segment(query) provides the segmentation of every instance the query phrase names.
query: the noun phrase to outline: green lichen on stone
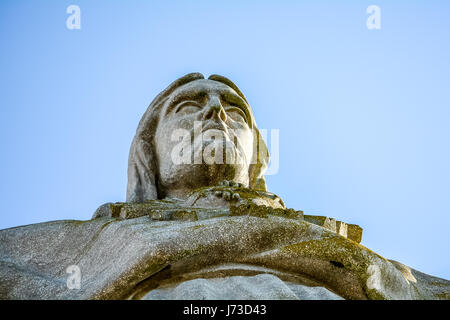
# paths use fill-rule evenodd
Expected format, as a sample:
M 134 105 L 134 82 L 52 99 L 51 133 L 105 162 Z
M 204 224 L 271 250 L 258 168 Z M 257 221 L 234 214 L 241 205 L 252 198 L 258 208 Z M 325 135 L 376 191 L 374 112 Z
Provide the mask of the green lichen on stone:
M 303 220 L 303 212 L 292 209 L 273 208 L 268 206 L 262 205 L 258 205 L 251 203 L 235 205 L 230 206 L 230 216 L 239 216 L 246 215 L 258 217 L 262 218 L 266 218 L 271 215 L 282 217 L 290 219 L 298 219 Z
M 354 241 L 358 243 L 360 243 L 362 240 L 363 229 L 358 225 L 354 224 L 347 224 L 347 238 Z
M 367 248 L 353 241 L 351 241 L 341 236 L 337 235 L 335 236 L 326 237 L 319 240 L 312 240 L 303 242 L 285 247 L 286 250 L 293 250 L 313 256 L 318 256 L 326 258 L 330 258 L 330 260 L 338 261 L 345 266 L 362 268 L 354 271 L 365 271 L 370 263 L 370 260 L 367 253 L 369 253 L 385 261 L 389 261 Z M 363 268 L 361 261 L 367 263 L 367 266 Z
M 339 233 L 342 226 L 345 226 L 345 231 L 342 235 L 346 236 L 346 238 L 359 243 L 361 242 L 363 229 L 359 226 L 354 224 L 348 224 L 341 221 L 336 220 L 336 219 L 324 216 L 308 215 L 304 215 L 305 221 L 321 226 L 330 230 L 334 232 Z
M 450 292 L 443 292 L 441 293 L 437 293 L 436 296 L 437 297 L 442 300 L 450 300 Z
M 178 210 L 180 211 L 175 211 L 172 215 L 172 220 L 193 221 L 197 221 L 199 219 L 195 210 Z
M 367 289 L 365 290 L 367 295 L 370 299 L 371 300 L 386 300 L 386 297 L 376 290 L 374 289 L 369 289 L 365 288 Z
M 110 207 L 111 217 L 120 217 L 120 213 L 125 203 L 124 203 L 116 202 L 118 203 L 110 204 Z
M 236 206 L 230 206 L 230 216 L 241 216 L 246 215 L 258 217 L 263 218 L 267 218 L 269 212 L 268 207 L 264 206 L 259 206 L 252 204 L 248 203 L 250 204 L 244 204 Z
M 307 257 L 324 261 L 329 261 L 334 265 L 340 265 L 357 276 L 365 289 L 367 295 L 372 299 L 385 299 L 387 298 L 376 290 L 369 289 L 365 286 L 366 282 L 370 275 L 367 273 L 368 267 L 373 263 L 373 258 L 378 258 L 384 261 L 388 262 L 387 260 L 354 241 L 350 241 L 344 237 L 336 235 L 336 236 L 325 237 L 319 240 L 311 240 L 289 245 L 280 250 L 288 253 L 292 253 L 299 256 Z
M 200 225 L 196 225 L 190 228 L 193 230 L 196 230 L 201 228 L 205 228 L 207 226 L 203 225 L 199 224 Z

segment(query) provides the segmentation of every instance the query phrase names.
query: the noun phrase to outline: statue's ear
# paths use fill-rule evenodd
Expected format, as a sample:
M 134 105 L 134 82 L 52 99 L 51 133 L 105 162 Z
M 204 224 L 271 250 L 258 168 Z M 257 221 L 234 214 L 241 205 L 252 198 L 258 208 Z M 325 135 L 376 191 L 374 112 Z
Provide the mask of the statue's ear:
M 126 202 L 142 202 L 146 200 L 153 200 L 157 199 L 157 192 L 154 165 L 155 161 L 153 151 L 150 144 L 137 135 L 136 134 L 131 145 L 128 164 L 128 180 Z

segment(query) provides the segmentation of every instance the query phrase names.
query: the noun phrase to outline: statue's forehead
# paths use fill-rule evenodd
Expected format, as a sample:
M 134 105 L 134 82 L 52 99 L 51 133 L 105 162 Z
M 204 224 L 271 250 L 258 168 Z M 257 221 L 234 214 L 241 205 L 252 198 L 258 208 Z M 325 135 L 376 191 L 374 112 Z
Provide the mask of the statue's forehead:
M 209 94 L 216 93 L 225 93 L 234 95 L 239 96 L 232 88 L 227 85 L 217 81 L 206 79 L 200 79 L 188 83 L 181 86 L 175 90 L 171 95 L 172 98 L 177 97 L 181 95 L 185 95 L 189 96 L 190 94 L 202 92 Z

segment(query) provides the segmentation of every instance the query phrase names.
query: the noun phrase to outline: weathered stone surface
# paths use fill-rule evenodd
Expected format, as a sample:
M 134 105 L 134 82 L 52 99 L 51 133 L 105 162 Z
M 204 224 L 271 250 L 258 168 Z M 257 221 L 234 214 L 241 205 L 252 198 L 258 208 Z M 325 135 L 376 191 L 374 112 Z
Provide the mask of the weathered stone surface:
M 0 276 L 0 297 L 4 299 L 110 299 L 141 298 L 161 284 L 178 283 L 193 279 L 264 274 L 273 274 L 283 281 L 309 286 L 321 286 L 346 299 L 436 299 L 447 298 L 450 291 L 450 282 L 422 274 L 405 266 L 401 268 L 358 244 L 324 228 L 301 220 L 269 215 L 265 218 L 245 215 L 217 217 L 196 221 L 156 221 L 147 216 L 130 219 L 110 218 L 104 217 L 85 222 L 75 221 L 59 221 L 8 229 L 0 231 Z M 82 276 L 80 290 L 69 290 L 66 285 L 67 278 L 66 267 L 76 265 L 80 268 Z M 259 271 L 223 267 L 219 273 L 213 268 L 228 263 L 265 268 Z M 412 281 L 411 274 L 417 281 Z M 405 270 L 411 273 L 406 275 Z
M 344 222 L 340 221 L 336 221 L 336 219 L 324 216 L 308 215 L 304 215 L 304 219 L 309 222 L 319 225 L 329 230 L 337 233 L 345 237 L 358 243 L 360 243 L 362 239 L 362 234 L 363 230 L 360 226 L 353 224 L 348 224 Z
M 253 276 L 233 276 L 221 278 L 204 279 L 202 278 L 190 280 L 181 283 L 174 286 L 159 288 L 151 291 L 142 298 L 144 300 L 165 300 L 169 299 L 182 300 L 193 300 L 197 299 L 206 300 L 242 300 L 246 299 L 263 300 L 342 300 L 341 297 L 322 287 L 311 287 L 289 282 L 284 282 L 274 275 L 268 274 L 260 274 Z

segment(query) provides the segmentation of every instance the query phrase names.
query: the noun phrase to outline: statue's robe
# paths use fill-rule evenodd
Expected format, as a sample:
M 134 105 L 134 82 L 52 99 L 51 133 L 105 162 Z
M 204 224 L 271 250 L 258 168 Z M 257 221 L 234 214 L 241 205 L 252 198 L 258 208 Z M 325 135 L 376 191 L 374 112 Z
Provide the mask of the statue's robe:
M 126 219 L 118 217 L 101 217 L 87 221 L 62 220 L 0 230 L 0 299 L 156 299 L 160 298 L 221 299 L 305 299 L 309 298 L 334 299 L 450 299 L 450 281 L 427 275 L 394 261 L 389 261 L 359 244 L 322 227 L 302 220 L 270 215 L 263 217 L 243 215 L 239 216 L 219 216 L 196 221 L 156 221 L 148 216 Z M 65 271 L 72 265 L 76 265 L 81 273 L 80 289 L 70 289 L 66 282 L 72 276 Z

